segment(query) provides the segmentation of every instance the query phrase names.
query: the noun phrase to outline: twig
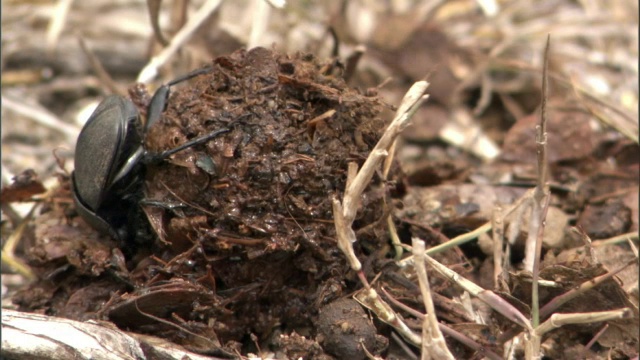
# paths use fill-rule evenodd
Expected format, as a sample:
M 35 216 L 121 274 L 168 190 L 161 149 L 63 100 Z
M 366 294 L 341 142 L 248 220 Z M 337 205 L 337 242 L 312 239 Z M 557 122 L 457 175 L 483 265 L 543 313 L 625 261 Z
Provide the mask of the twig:
M 160 10 L 161 0 L 147 0 L 147 7 L 149 14 L 151 24 L 156 40 L 164 47 L 168 46 L 169 42 L 164 36 L 159 25 L 159 16 Z
M 427 273 L 424 262 L 425 242 L 416 238 L 412 238 L 413 252 L 415 260 L 415 268 L 421 293 L 425 307 L 426 315 L 423 320 L 422 329 L 422 336 L 421 359 L 426 360 L 433 358 L 438 359 L 454 359 L 454 358 L 447 346 L 443 336 L 438 326 L 438 322 L 436 316 Z
M 352 53 L 348 56 L 346 60 L 346 64 L 343 76 L 345 82 L 349 83 L 350 80 L 355 73 L 356 68 L 358 63 L 362 56 L 366 51 L 366 47 L 363 45 L 359 45 L 354 48 Z
M 474 230 L 464 234 L 459 235 L 445 243 L 429 248 L 426 252 L 427 255 L 433 255 L 437 253 L 441 252 L 466 243 L 491 230 L 492 226 L 490 222 L 479 227 Z
M 248 48 L 252 48 L 261 44 L 261 41 L 264 37 L 267 27 L 272 8 L 274 5 L 270 2 L 263 0 L 254 0 L 252 6 L 252 21 L 248 44 L 247 45 Z
M 197 11 L 194 15 L 178 32 L 171 40 L 168 46 L 164 48 L 161 52 L 150 60 L 150 61 L 140 73 L 137 80 L 138 82 L 145 83 L 154 78 L 157 74 L 160 67 L 166 63 L 169 59 L 190 37 L 197 29 L 217 8 L 221 2 L 221 0 L 207 0 Z
M 367 289 L 364 289 L 354 295 L 354 299 L 374 313 L 382 321 L 393 327 L 409 342 L 416 346 L 421 346 L 422 338 L 411 330 L 383 299 L 382 300 L 375 290 L 371 288 Z
M 541 112 L 540 123 L 536 128 L 537 132 L 536 137 L 538 178 L 536 187 L 534 191 L 533 200 L 534 201 L 531 215 L 529 235 L 527 240 L 524 266 L 526 270 L 532 271 L 533 275 L 532 288 L 532 318 L 533 326 L 536 327 L 539 323 L 539 305 L 538 290 L 539 268 L 545 223 L 546 216 L 550 200 L 550 196 L 546 187 L 547 173 L 547 138 L 546 125 L 547 121 L 546 106 L 548 94 L 547 74 L 550 43 L 550 36 L 548 36 L 544 54 L 542 89 Z
M 48 110 L 38 104 L 22 102 L 22 101 L 3 94 L 1 103 L 3 107 L 27 117 L 48 128 L 61 132 L 69 138 L 75 140 L 79 133 L 79 129 L 62 121 Z
M 334 197 L 332 201 L 333 203 L 334 220 L 337 234 L 338 247 L 346 256 L 352 270 L 359 272 L 362 266 L 356 256 L 352 245 L 356 240 L 355 233 L 350 225 L 346 221 L 343 215 L 343 210 L 342 205 L 338 199 Z
M 46 47 L 48 52 L 53 52 L 57 44 L 61 34 L 64 28 L 65 23 L 68 17 L 69 10 L 74 0 L 59 0 L 55 8 L 51 13 L 51 20 L 48 27 L 47 31 L 46 40 Z
M 581 358 L 587 358 L 584 356 L 586 351 L 592 347 L 595 343 L 609 327 L 609 324 L 604 324 L 604 325 L 593 337 L 584 347 L 581 352 L 581 356 L 578 357 Z
M 510 243 L 505 242 L 504 233 L 504 218 L 502 208 L 500 205 L 495 205 L 492 214 L 492 227 L 493 231 L 492 238 L 493 242 L 494 268 L 494 290 L 503 290 L 503 275 L 510 269 L 508 269 L 510 254 Z
M 638 242 L 640 237 L 638 232 L 631 232 L 612 237 L 607 239 L 597 240 L 593 241 L 592 244 L 593 247 L 598 247 L 610 245 L 617 244 L 624 242 L 627 240 Z
M 631 309 L 627 308 L 623 308 L 621 309 L 597 312 L 583 313 L 560 314 L 560 313 L 553 314 L 550 318 L 535 329 L 535 333 L 540 336 L 556 328 L 558 328 L 564 325 L 573 324 L 582 324 L 606 321 L 629 318 L 633 316 Z
M 490 359 L 495 360 L 499 360 L 503 358 L 464 334 L 459 332 L 444 324 L 438 323 L 440 331 L 470 348 L 476 351 Z M 392 304 L 414 316 L 420 320 L 424 319 L 425 315 L 418 311 L 409 307 L 396 299 L 383 288 L 381 290 L 384 295 Z
M 550 42 L 550 38 L 548 34 L 544 55 L 542 79 L 542 92 L 540 124 L 536 126 L 537 178 L 537 183 L 533 195 L 529 231 L 525 246 L 525 254 L 524 269 L 532 272 L 532 308 L 531 315 L 534 328 L 538 326 L 540 320 L 539 307 L 539 268 L 546 217 L 548 211 L 550 196 L 546 185 L 547 175 L 547 135 L 546 128 L 547 116 L 546 111 L 548 80 L 547 72 Z M 525 348 L 525 359 L 537 359 L 540 355 L 541 335 L 535 331 L 527 333 Z
M 537 137 L 536 141 L 537 147 L 537 158 L 538 174 L 536 192 L 533 196 L 540 202 L 545 195 L 544 190 L 546 185 L 548 168 L 547 161 L 547 151 L 546 147 L 547 141 L 547 110 L 548 88 L 548 62 L 550 46 L 550 35 L 548 35 L 544 54 L 544 58 L 542 80 L 542 91 L 541 108 L 540 125 L 536 128 L 537 132 Z
M 417 360 L 418 358 L 412 351 L 411 349 L 402 338 L 400 338 L 395 332 L 391 332 L 391 339 L 396 342 L 396 343 L 403 351 L 407 357 L 408 360 Z
M 377 167 L 384 157 L 388 152 L 396 138 L 408 124 L 410 119 L 417 110 L 429 96 L 424 94 L 429 84 L 427 81 L 417 81 L 409 90 L 405 95 L 399 107 L 393 120 L 374 148 L 356 176 L 346 189 L 343 201 L 345 218 L 352 222 L 355 217 L 358 201 L 362 193 L 372 177 Z
M 121 89 L 107 72 L 99 59 L 87 45 L 86 42 L 82 36 L 78 36 L 78 41 L 80 45 L 82 50 L 88 58 L 89 62 L 99 79 L 102 84 L 108 88 L 111 93 L 116 94 L 122 96 L 126 96 L 127 92 Z
M 589 290 L 593 289 L 607 280 L 612 278 L 619 273 L 631 265 L 636 264 L 639 259 L 635 258 L 613 271 L 608 272 L 600 276 L 584 282 L 578 286 L 554 298 L 540 309 L 540 317 L 545 318 L 551 314 L 555 310 L 564 304 Z
M 361 264 L 355 255 L 353 248 L 356 238 L 352 225 L 356 215 L 362 193 L 368 185 L 376 170 L 387 155 L 389 150 L 396 138 L 407 125 L 411 117 L 429 96 L 424 94 L 429 84 L 425 81 L 417 81 L 405 95 L 399 107 L 393 120 L 369 155 L 359 172 L 355 163 L 349 163 L 346 187 L 342 203 L 337 198 L 333 198 L 334 221 L 338 240 L 338 246 L 347 258 L 352 269 L 357 272 L 361 272 Z M 359 278 L 366 280 L 363 274 L 358 273 Z
M 15 249 L 22 238 L 27 225 L 31 220 L 35 212 L 35 209 L 41 204 L 35 203 L 31 208 L 27 215 L 15 229 L 2 247 L 1 258 L 2 262 L 6 264 L 15 271 L 23 276 L 30 281 L 35 279 L 35 275 L 31 270 L 29 266 L 24 263 L 18 258 L 14 257 Z
M 429 256 L 425 255 L 425 260 L 439 273 L 467 291 L 472 295 L 484 302 L 496 311 L 503 315 L 513 322 L 529 330 L 532 329 L 530 321 L 518 310 L 512 305 L 493 292 L 485 289 L 466 279 Z
M 426 255 L 433 255 L 466 243 L 475 239 L 482 234 L 486 233 L 492 229 L 492 222 L 488 222 L 472 231 L 458 236 L 446 242 L 426 250 Z M 533 189 L 530 189 L 517 200 L 503 213 L 503 218 L 509 216 L 514 213 L 516 214 L 516 218 L 520 218 L 524 212 L 525 207 L 531 199 L 533 193 Z M 413 256 L 410 256 L 398 262 L 399 267 L 404 267 L 413 264 Z M 517 231 L 514 235 L 510 230 L 508 240 L 511 244 L 517 235 Z M 509 229 L 515 228 L 519 229 L 519 223 L 514 226 L 513 221 Z

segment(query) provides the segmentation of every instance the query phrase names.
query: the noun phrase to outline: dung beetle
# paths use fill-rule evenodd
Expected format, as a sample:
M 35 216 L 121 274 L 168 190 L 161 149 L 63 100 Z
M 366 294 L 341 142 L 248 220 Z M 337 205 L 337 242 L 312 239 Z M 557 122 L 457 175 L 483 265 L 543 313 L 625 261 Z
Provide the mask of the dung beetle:
M 108 96 L 99 104 L 82 129 L 77 140 L 74 163 L 75 169 L 72 174 L 72 192 L 77 211 L 82 218 L 95 229 L 125 243 L 133 237 L 136 223 L 141 217 L 138 203 L 142 197 L 142 187 L 146 165 L 159 163 L 176 153 L 190 147 L 205 143 L 217 136 L 230 130 L 221 129 L 193 139 L 175 148 L 158 153 L 147 151 L 144 146 L 144 139 L 150 127 L 159 120 L 166 107 L 171 86 L 212 70 L 209 66 L 192 72 L 178 78 L 162 86 L 154 93 L 147 107 L 147 121 L 142 128 L 139 112 L 131 100 L 115 95 Z

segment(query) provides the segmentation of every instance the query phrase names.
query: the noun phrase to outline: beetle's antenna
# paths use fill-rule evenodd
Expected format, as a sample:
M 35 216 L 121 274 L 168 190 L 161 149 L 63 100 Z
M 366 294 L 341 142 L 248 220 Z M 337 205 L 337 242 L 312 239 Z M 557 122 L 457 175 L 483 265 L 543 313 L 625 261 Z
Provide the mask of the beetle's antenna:
M 165 86 L 172 86 L 178 83 L 188 80 L 192 78 L 212 71 L 214 67 L 210 66 L 205 66 L 205 67 L 193 71 L 179 77 L 168 82 Z

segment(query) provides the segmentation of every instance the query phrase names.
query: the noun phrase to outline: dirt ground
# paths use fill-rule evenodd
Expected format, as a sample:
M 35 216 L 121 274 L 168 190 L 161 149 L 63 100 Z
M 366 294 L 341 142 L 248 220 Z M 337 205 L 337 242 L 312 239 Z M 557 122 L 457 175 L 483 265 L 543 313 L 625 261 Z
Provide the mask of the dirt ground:
M 638 145 L 638 3 L 633 1 L 332 1 L 288 2 L 281 8 L 266 1 L 4 1 L 2 11 L 2 309 L 101 324 L 137 337 L 144 358 L 181 358 L 160 354 L 148 337 L 161 338 L 190 358 L 365 359 L 531 359 L 637 359 L 639 354 L 638 255 L 640 156 Z M 408 106 L 405 92 L 425 80 L 430 84 L 415 106 Z M 28 358 L 35 353 L 20 353 L 10 335 L 2 344 L 13 358 Z M 395 123 L 408 122 L 396 140 Z M 3 331 L 15 328 L 3 314 Z M 190 141 L 192 146 L 167 154 Z M 168 98 L 152 97 L 168 90 Z

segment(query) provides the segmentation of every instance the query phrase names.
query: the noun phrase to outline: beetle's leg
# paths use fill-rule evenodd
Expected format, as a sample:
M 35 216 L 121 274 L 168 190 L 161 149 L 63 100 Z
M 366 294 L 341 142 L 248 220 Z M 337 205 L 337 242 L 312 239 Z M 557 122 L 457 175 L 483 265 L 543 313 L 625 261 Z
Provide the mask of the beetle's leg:
M 160 200 L 150 199 L 143 199 L 139 201 L 139 204 L 143 206 L 148 206 L 159 207 L 163 209 L 168 210 L 174 211 L 174 210 L 187 207 L 188 205 L 184 203 L 180 202 L 168 202 Z
M 151 126 L 160 119 L 161 114 L 165 111 L 167 101 L 170 91 L 170 87 L 176 84 L 190 79 L 197 76 L 211 71 L 213 67 L 204 67 L 179 77 L 158 88 L 152 97 L 147 110 L 147 118 L 145 126 L 145 134 Z
M 174 216 L 181 217 L 181 218 L 185 216 L 181 210 L 188 207 L 190 205 L 180 202 L 167 202 L 159 200 L 149 199 L 143 199 L 138 203 L 142 206 L 146 206 L 157 207 L 171 212 Z
M 231 131 L 229 129 L 223 128 L 204 135 L 188 141 L 185 143 L 175 148 L 164 151 L 160 153 L 154 154 L 146 154 L 146 158 L 142 160 L 144 162 L 148 164 L 151 163 L 157 163 L 162 161 L 174 154 L 190 147 L 196 146 L 207 142 L 221 134 Z
M 136 150 L 127 160 L 123 165 L 111 182 L 111 184 L 115 184 L 120 180 L 131 173 L 133 168 L 144 158 L 145 150 L 141 145 Z

